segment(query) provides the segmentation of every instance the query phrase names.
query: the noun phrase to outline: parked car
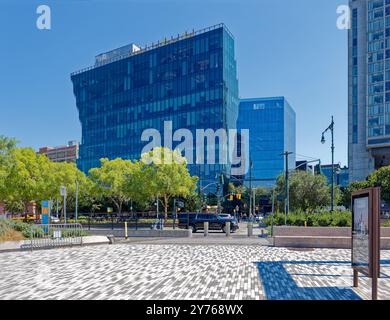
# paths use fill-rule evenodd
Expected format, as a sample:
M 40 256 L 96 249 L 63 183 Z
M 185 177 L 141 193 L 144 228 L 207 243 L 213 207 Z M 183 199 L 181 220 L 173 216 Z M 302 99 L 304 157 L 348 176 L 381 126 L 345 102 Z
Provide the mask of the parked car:
M 226 223 L 230 221 L 230 228 L 231 232 L 235 232 L 239 228 L 238 221 L 229 214 L 219 214 L 197 213 L 199 214 L 193 213 L 181 213 L 178 217 L 179 222 L 178 227 L 182 229 L 187 229 L 187 227 L 191 228 L 193 233 L 195 233 L 199 230 L 204 230 L 204 222 L 209 222 L 209 230 L 221 230 L 222 232 L 226 232 Z
M 51 222 L 52 223 L 60 223 L 60 219 L 54 216 L 53 216 L 50 218 Z

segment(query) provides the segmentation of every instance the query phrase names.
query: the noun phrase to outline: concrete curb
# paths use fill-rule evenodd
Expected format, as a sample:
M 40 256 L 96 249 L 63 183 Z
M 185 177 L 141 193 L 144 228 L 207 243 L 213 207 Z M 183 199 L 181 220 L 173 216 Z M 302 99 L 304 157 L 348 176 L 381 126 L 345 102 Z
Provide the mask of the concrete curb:
M 128 238 L 134 238 L 138 237 L 145 238 L 191 238 L 192 236 L 192 230 L 183 229 L 169 230 L 171 229 L 159 230 L 153 230 L 148 229 L 144 230 L 128 230 Z M 106 236 L 112 236 L 120 238 L 125 238 L 125 230 L 123 229 L 116 230 L 104 229 L 98 230 L 91 230 L 88 232 L 95 235 Z
M 23 240 L 19 241 L 8 241 L 1 243 L 0 244 L 0 253 L 4 252 L 27 251 L 31 251 L 30 248 L 26 248 L 24 247 L 27 243 L 28 245 L 29 240 Z M 105 236 L 99 236 L 93 235 L 91 236 L 87 236 L 83 237 L 83 242 L 82 246 L 98 245 L 103 244 L 109 244 L 109 239 Z M 34 249 L 34 251 L 37 250 L 41 250 L 61 248 L 74 247 L 80 247 L 80 245 L 65 245 L 63 246 L 47 247 L 38 249 Z

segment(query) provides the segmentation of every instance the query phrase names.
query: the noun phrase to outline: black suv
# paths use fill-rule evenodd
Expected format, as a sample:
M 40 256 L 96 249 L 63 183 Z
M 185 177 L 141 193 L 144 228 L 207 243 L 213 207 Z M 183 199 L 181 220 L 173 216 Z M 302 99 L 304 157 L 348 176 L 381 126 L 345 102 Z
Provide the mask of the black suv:
M 187 229 L 187 226 L 192 229 L 192 232 L 195 233 L 199 230 L 204 230 L 204 222 L 209 222 L 209 230 L 222 230 L 222 232 L 226 232 L 226 222 L 230 222 L 230 228 L 231 232 L 235 232 L 239 227 L 237 220 L 231 216 L 226 214 L 222 214 L 218 215 L 216 214 L 198 213 L 181 213 L 178 217 L 179 222 L 178 226 L 182 229 Z

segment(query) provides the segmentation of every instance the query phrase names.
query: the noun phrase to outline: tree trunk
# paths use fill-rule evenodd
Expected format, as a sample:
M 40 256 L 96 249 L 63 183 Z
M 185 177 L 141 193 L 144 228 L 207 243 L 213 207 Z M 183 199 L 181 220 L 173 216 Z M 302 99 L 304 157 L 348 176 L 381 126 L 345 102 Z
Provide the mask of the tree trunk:
M 122 203 L 121 201 L 117 202 L 114 198 L 111 198 L 111 199 L 115 206 L 119 214 L 121 211 Z
M 27 212 L 28 202 L 24 202 L 24 222 L 27 222 Z

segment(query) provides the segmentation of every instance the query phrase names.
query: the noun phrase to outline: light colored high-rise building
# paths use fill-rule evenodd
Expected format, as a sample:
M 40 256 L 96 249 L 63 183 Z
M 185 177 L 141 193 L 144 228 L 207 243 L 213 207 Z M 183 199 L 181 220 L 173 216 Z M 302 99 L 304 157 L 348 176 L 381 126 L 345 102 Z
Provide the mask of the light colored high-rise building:
M 365 179 L 371 172 L 383 166 L 390 165 L 390 0 L 350 0 L 351 16 L 351 26 L 348 39 L 349 80 L 348 109 L 348 150 L 350 182 Z

